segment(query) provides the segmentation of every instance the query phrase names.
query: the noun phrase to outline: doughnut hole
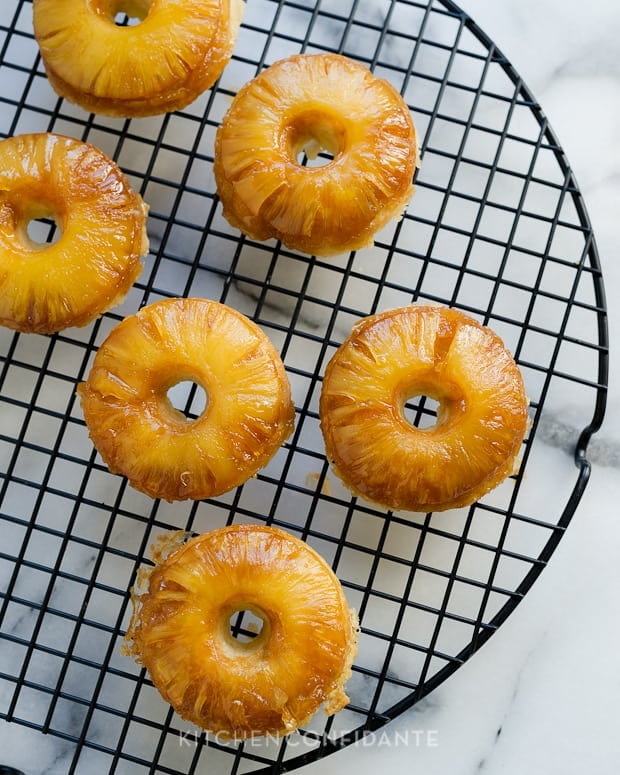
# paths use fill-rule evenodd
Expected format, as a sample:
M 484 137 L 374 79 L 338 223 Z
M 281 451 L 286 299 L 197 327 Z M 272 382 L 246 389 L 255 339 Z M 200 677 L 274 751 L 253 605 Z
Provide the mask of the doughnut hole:
M 192 379 L 181 379 L 169 385 L 165 391 L 166 399 L 165 403 L 167 411 L 171 412 L 175 420 L 182 419 L 188 422 L 192 422 L 202 416 L 208 405 L 209 399 L 208 394 L 203 385 Z
M 465 399 L 461 391 L 457 386 L 446 382 L 440 385 L 428 385 L 422 384 L 410 385 L 400 391 L 397 402 L 402 417 L 409 426 L 421 431 L 426 431 L 430 433 L 454 424 L 466 410 Z
M 242 603 L 226 608 L 222 617 L 224 638 L 229 646 L 236 651 L 244 652 L 253 651 L 260 648 L 269 638 L 271 631 L 271 627 L 268 615 L 258 607 L 250 603 Z
M 27 250 L 35 251 L 44 249 L 57 242 L 62 235 L 64 217 L 60 206 L 42 192 L 37 192 L 32 196 L 26 197 L 17 189 L 10 198 L 8 204 L 12 208 L 15 227 L 15 233 L 22 244 Z
M 405 401 L 403 407 L 403 415 L 406 421 L 411 425 L 421 430 L 432 430 L 436 428 L 438 423 L 438 414 L 441 408 L 441 403 L 428 395 L 415 395 Z
M 146 18 L 150 10 L 152 4 L 152 0 L 88 0 L 88 4 L 91 11 L 96 14 L 106 17 L 112 22 L 119 26 L 133 26 L 138 24 Z
M 27 240 L 33 248 L 43 248 L 55 243 L 60 239 L 61 231 L 58 221 L 51 212 L 49 214 L 32 219 L 27 222 L 26 229 Z
M 346 138 L 346 130 L 342 119 L 335 114 L 315 109 L 303 112 L 295 116 L 285 129 L 284 133 L 288 144 L 289 152 L 294 161 L 301 166 L 325 166 L 333 161 L 345 150 Z

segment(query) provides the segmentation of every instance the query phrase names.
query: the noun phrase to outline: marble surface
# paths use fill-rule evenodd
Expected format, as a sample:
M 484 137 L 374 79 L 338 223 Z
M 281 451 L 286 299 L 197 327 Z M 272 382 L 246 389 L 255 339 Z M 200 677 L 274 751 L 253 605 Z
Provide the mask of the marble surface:
M 617 548 L 620 537 L 616 503 L 620 500 L 620 393 L 616 386 L 620 313 L 614 297 L 620 273 L 616 260 L 620 165 L 617 137 L 620 130 L 620 71 L 616 55 L 620 8 L 614 0 L 593 0 L 588 4 L 550 0 L 463 0 L 463 6 L 512 62 L 542 106 L 569 159 L 586 202 L 598 244 L 607 288 L 611 342 L 611 387 L 605 424 L 592 440 L 588 452 L 594 470 L 577 513 L 545 571 L 510 618 L 477 654 L 426 698 L 376 734 L 301 771 L 328 774 L 344 770 L 370 773 L 382 766 L 396 772 L 416 771 L 425 775 L 522 775 L 571 775 L 583 772 L 613 775 L 620 769 L 620 738 L 616 730 L 620 670 L 616 656 L 620 631 L 616 603 L 620 579 Z M 65 775 L 71 753 L 64 741 L 15 724 L 0 723 L 0 763 L 21 768 L 28 775 Z M 566 462 L 564 445 L 573 432 L 571 401 L 555 405 L 544 438 L 549 448 L 544 471 L 532 472 L 535 485 L 544 488 L 558 460 Z M 81 765 L 77 772 L 104 774 L 94 763 Z M 236 287 L 231 298 L 245 304 L 248 294 Z M 312 331 L 323 321 L 308 317 L 307 326 Z M 129 764 L 120 764 L 116 773 L 133 773 Z

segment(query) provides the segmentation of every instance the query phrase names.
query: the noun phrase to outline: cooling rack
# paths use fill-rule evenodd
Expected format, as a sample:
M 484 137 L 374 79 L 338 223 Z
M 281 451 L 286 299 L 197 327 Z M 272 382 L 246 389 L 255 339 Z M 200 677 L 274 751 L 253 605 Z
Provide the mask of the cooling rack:
M 216 86 L 181 113 L 130 122 L 90 115 L 56 97 L 47 83 L 32 33 L 30 0 L 5 0 L 0 28 L 0 136 L 50 130 L 90 141 L 116 160 L 150 206 L 150 251 L 143 274 L 122 305 L 87 327 L 45 337 L 0 330 L 0 574 L 1 604 L 0 717 L 58 737 L 63 773 L 282 773 L 324 756 L 380 728 L 429 693 L 473 655 L 511 613 L 547 563 L 569 523 L 588 480 L 587 444 L 603 419 L 607 380 L 607 336 L 603 282 L 588 216 L 570 166 L 542 110 L 510 63 L 468 16 L 449 0 L 340 0 L 248 0 L 235 54 Z M 128 590 L 155 537 L 171 528 L 199 532 L 232 522 L 269 522 L 304 538 L 332 563 L 361 619 L 360 650 L 349 685 L 350 705 L 331 719 L 318 715 L 309 726 L 282 741 L 259 739 L 236 745 L 187 726 L 160 698 L 143 671 L 118 651 L 130 614 Z M 524 375 L 532 410 L 519 473 L 470 508 L 435 514 L 388 513 L 348 494 L 328 470 L 318 425 L 318 398 L 324 366 L 359 316 L 414 302 L 433 302 L 459 307 L 495 329 L 514 354 Z M 256 478 L 227 495 L 207 501 L 171 504 L 150 500 L 107 471 L 89 441 L 75 393 L 98 346 L 118 320 L 160 297 L 202 295 L 234 306 L 258 322 L 280 349 L 291 381 L 296 407 L 296 428 L 288 443 Z M 381 231 L 373 248 L 325 260 L 245 239 L 222 219 L 212 173 L 214 133 L 237 89 L 264 67 L 281 57 L 300 52 L 333 51 L 352 56 L 393 82 L 409 104 L 421 139 L 422 163 L 416 175 L 416 192 L 405 218 Z M 182 384 L 174 400 L 189 415 L 200 413 L 200 398 L 193 386 Z M 432 424 L 433 403 L 421 399 L 407 408 L 412 423 Z M 38 239 L 53 239 L 53 226 L 45 221 L 30 224 Z

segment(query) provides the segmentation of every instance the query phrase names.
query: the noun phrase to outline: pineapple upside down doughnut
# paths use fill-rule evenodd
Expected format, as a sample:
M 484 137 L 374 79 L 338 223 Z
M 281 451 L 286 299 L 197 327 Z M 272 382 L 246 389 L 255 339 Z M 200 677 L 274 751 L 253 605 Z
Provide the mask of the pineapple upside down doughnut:
M 318 409 L 327 453 L 336 474 L 356 494 L 390 509 L 428 512 L 460 507 L 473 503 L 515 472 L 516 463 L 528 424 L 528 403 L 520 370 L 496 333 L 458 310 L 432 306 L 409 306 L 361 319 L 327 365 Z M 404 408 L 407 400 L 426 395 L 438 403 L 436 425 L 418 429 L 406 418 Z
M 269 461 L 293 430 L 294 412 L 287 375 L 277 350 L 263 331 L 248 318 L 224 304 L 200 298 L 172 298 L 153 303 L 118 324 L 99 348 L 86 381 L 77 387 L 91 439 L 111 472 L 125 475 L 132 486 L 150 496 L 167 500 L 202 499 L 221 494 L 245 482 Z M 195 420 L 173 406 L 167 391 L 183 381 L 200 386 L 207 396 L 207 406 Z
M 398 91 L 388 81 L 375 77 L 367 67 L 342 55 L 330 54 L 295 55 L 270 65 L 239 91 L 216 133 L 214 172 L 225 219 L 253 239 L 277 238 L 285 245 L 306 253 L 326 256 L 372 245 L 374 234 L 393 218 L 401 216 L 413 192 L 412 180 L 417 161 L 416 133 L 408 107 Z M 314 160 L 322 150 L 334 157 L 324 165 L 309 166 L 299 162 L 300 153 Z
M 33 0 L 33 19 L 34 31 L 49 82 L 59 95 L 91 112 L 120 117 L 151 116 L 184 108 L 215 82 L 231 57 L 244 9 L 243 0 Z M 120 12 L 138 21 L 134 24 L 120 25 L 115 21 Z
M 305 542 L 280 529 L 257 525 L 233 525 L 201 534 L 182 544 L 185 533 L 171 535 L 154 557 L 156 566 L 139 575 L 137 586 L 145 591 L 133 590 L 134 610 L 122 652 L 134 656 L 148 671 L 154 685 L 180 716 L 221 737 L 241 739 L 261 735 L 285 736 L 306 723 L 322 705 L 327 716 L 336 713 L 349 702 L 344 689 L 357 649 L 358 618 L 348 605 L 339 580 L 325 560 Z M 256 635 L 243 640 L 231 634 L 231 617 L 248 610 L 262 626 Z
M 83 326 L 123 300 L 142 270 L 142 256 L 148 252 L 146 225 L 147 208 L 138 193 L 132 189 L 119 167 L 102 152 L 90 144 L 57 134 L 37 133 L 16 136 L 0 141 L 0 324 L 23 332 L 51 334 L 71 326 Z M 61 236 L 54 242 L 38 242 L 29 235 L 31 221 L 44 218 L 54 220 Z

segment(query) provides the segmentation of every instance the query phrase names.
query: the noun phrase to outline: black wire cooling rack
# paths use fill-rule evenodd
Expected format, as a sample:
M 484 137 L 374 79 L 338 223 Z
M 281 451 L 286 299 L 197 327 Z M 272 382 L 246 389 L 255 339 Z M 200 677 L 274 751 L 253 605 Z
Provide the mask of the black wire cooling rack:
M 0 330 L 0 574 L 1 604 L 0 717 L 59 737 L 59 773 L 208 773 L 283 772 L 319 758 L 379 728 L 426 695 L 474 653 L 514 609 L 548 561 L 570 520 L 588 480 L 587 444 L 603 418 L 607 379 L 606 318 L 603 285 L 593 234 L 571 168 L 542 111 L 510 63 L 464 12 L 447 0 L 340 0 L 249 0 L 234 57 L 216 85 L 182 113 L 131 121 L 92 116 L 56 97 L 46 80 L 32 32 L 30 1 L 4 0 L 0 28 L 0 136 L 50 130 L 90 141 L 116 160 L 149 204 L 151 251 L 142 275 L 123 305 L 87 327 L 45 337 Z M 142 670 L 118 651 L 131 612 L 128 591 L 154 537 L 170 528 L 201 532 L 229 522 L 271 522 L 304 538 L 332 563 L 361 619 L 360 650 L 349 685 L 350 706 L 327 721 L 322 715 L 290 738 L 231 744 L 190 728 L 161 699 Z M 359 316 L 413 302 L 438 302 L 463 309 L 498 331 L 521 365 L 530 399 L 532 420 L 519 473 L 471 508 L 433 514 L 387 513 L 349 495 L 328 470 L 319 430 L 318 398 L 324 366 Z M 99 344 L 122 317 L 159 298 L 178 295 L 207 296 L 232 305 L 259 323 L 281 350 L 297 403 L 294 435 L 262 473 L 230 494 L 209 501 L 169 504 L 148 499 L 108 472 L 90 444 L 75 393 Z M 243 238 L 222 219 L 212 173 L 214 133 L 236 91 L 268 63 L 300 51 L 335 51 L 362 61 L 395 84 L 410 105 L 421 138 L 422 158 L 414 198 L 404 218 L 381 231 L 373 248 L 325 261 Z M 429 424 L 433 409 L 428 404 L 408 407 L 412 421 Z M 188 413 L 200 411 L 191 388 L 179 397 Z M 32 225 L 49 239 L 50 224 Z

